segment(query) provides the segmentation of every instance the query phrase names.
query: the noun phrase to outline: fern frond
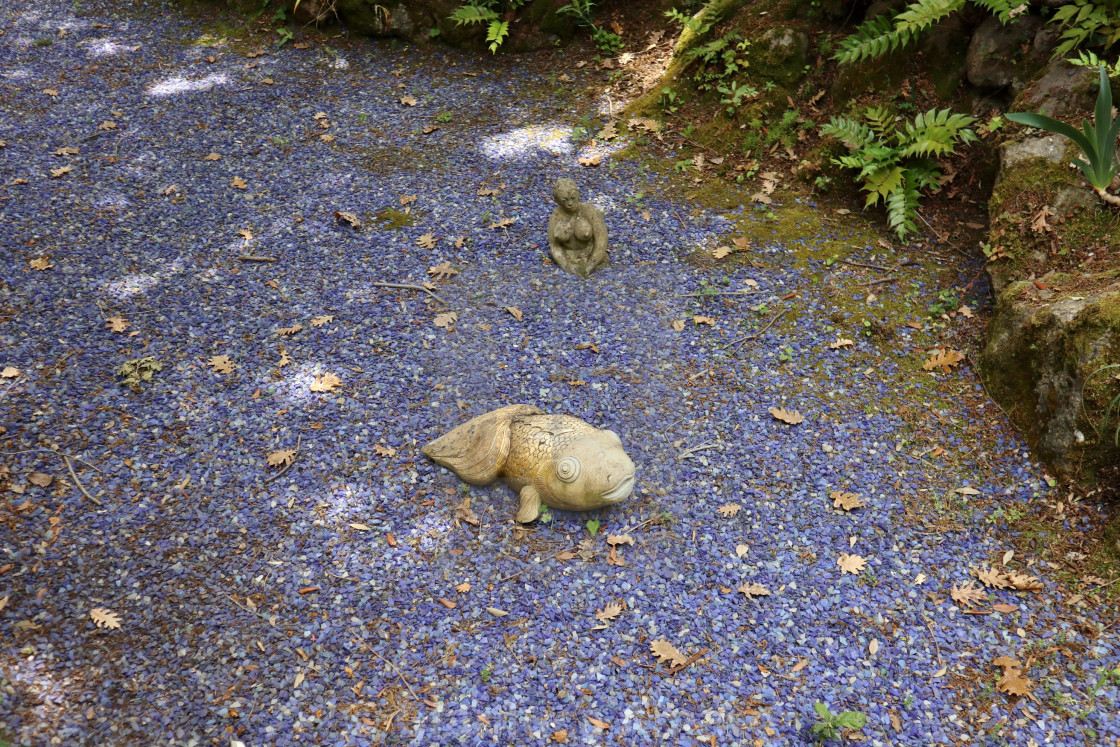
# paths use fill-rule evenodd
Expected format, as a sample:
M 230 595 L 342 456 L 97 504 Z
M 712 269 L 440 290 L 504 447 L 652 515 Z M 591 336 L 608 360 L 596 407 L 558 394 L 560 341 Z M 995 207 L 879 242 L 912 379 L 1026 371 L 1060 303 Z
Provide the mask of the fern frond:
M 864 207 L 876 205 L 880 198 L 887 199 L 889 195 L 901 188 L 904 176 L 904 169 L 898 165 L 884 167 L 869 175 L 864 180 L 864 187 L 869 193 Z
M 873 131 L 885 138 L 894 132 L 894 116 L 890 111 L 883 107 L 868 107 L 865 113 L 865 118 Z
M 932 109 L 924 113 L 919 113 L 912 122 L 906 124 L 902 137 L 902 157 L 918 156 L 922 157 L 947 155 L 954 152 L 956 142 L 970 143 L 976 141 L 976 134 L 969 128 L 975 121 L 974 117 L 955 113 L 948 109 L 939 110 Z
M 1008 2 L 1008 0 L 975 0 L 976 3 L 986 8 L 994 14 L 999 19 L 1002 24 L 1008 23 L 1011 19 L 1011 13 L 1015 8 L 1019 6 L 1019 3 Z
M 492 54 L 495 53 L 508 34 L 509 30 L 509 23 L 507 22 L 494 20 L 489 23 L 487 32 L 486 41 L 491 42 L 489 49 Z
M 900 40 L 896 31 L 893 14 L 884 14 L 875 17 L 858 26 L 854 32 L 839 43 L 839 48 L 832 58 L 843 64 L 857 62 L 864 59 L 878 57 L 900 45 Z
M 845 117 L 834 117 L 830 117 L 830 122 L 820 128 L 821 135 L 833 136 L 851 150 L 859 150 L 876 141 L 875 133 L 867 126 Z
M 903 184 L 886 198 L 886 206 L 889 226 L 901 240 L 905 237 L 907 233 L 916 233 L 917 229 L 913 219 L 917 216 L 917 209 L 919 202 L 919 195 L 917 189 L 910 185 L 908 180 L 904 180 Z
M 495 11 L 487 7 L 480 5 L 472 5 L 468 4 L 459 7 L 448 17 L 459 25 L 494 21 L 499 18 L 499 14 Z
M 906 9 L 895 17 L 895 28 L 898 33 L 905 36 L 904 44 L 908 42 L 918 33 L 924 31 L 937 22 L 964 6 L 966 0 L 919 0 L 908 5 Z

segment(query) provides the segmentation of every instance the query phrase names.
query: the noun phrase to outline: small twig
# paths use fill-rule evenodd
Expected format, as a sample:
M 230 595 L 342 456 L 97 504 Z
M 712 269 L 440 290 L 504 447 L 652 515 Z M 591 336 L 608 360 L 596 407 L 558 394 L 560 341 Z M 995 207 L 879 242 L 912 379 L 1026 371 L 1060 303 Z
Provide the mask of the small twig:
M 704 450 L 717 448 L 723 445 L 723 441 L 714 441 L 686 449 L 678 455 L 677 459 L 680 461 L 688 458 L 694 454 Z
M 367 646 L 368 650 L 378 658 L 392 668 L 403 684 L 405 684 L 409 691 L 418 702 L 420 699 L 411 687 L 398 668 L 390 661 L 381 656 L 375 649 Z
M 445 306 L 450 305 L 428 288 L 419 285 L 382 282 L 374 282 L 370 284 L 377 287 L 383 287 L 394 288 L 417 291 L 426 293 L 439 303 Z
M 923 615 L 922 618 L 925 622 L 931 633 L 931 640 L 933 641 L 939 664 L 945 666 L 944 662 L 941 656 L 939 646 L 937 642 L 937 638 L 931 621 Z
M 879 270 L 885 272 L 891 271 L 891 269 L 880 265 L 878 265 L 853 261 L 837 258 L 836 261 L 843 264 Z
M 275 257 L 245 255 L 241 255 L 236 258 L 243 261 L 275 263 L 279 261 L 279 259 Z
M 887 277 L 870 281 L 864 283 L 858 284 L 862 287 L 866 287 L 883 284 L 891 282 L 895 282 L 899 279 L 894 276 L 887 276 Z
M 64 460 L 71 476 L 77 486 L 84 496 L 97 505 L 103 505 L 99 500 L 91 495 L 81 484 L 76 474 L 69 457 L 64 455 L 60 455 Z
M 720 349 L 725 349 L 735 344 L 735 348 L 730 351 L 727 355 L 733 355 L 743 344 L 759 337 L 769 329 L 781 318 L 787 313 L 788 309 L 784 309 L 774 316 L 769 323 L 756 333 L 752 334 L 731 342 Z
M 300 453 L 301 440 L 302 436 L 301 435 L 297 437 L 297 448 L 291 460 L 281 471 L 265 480 L 263 484 L 268 484 L 285 474 L 296 461 Z
M 750 291 L 735 291 L 713 292 L 703 292 L 693 293 L 675 294 L 679 297 L 694 297 L 717 296 L 722 296 L 731 295 L 740 296 L 761 295 L 766 293 L 766 291 L 758 290 Z
M 699 652 L 689 657 L 685 662 L 670 669 L 665 672 L 665 677 L 680 671 L 694 663 L 699 659 L 710 652 L 710 649 L 705 648 Z
M 632 527 L 628 527 L 622 530 L 619 534 L 626 534 L 635 531 L 644 527 L 661 521 L 661 517 L 654 517 L 654 518 L 644 521 Z
M 81 463 L 100 473 L 101 471 L 93 465 L 77 457 L 71 455 L 63 454 L 53 449 L 41 447 L 31 449 L 3 452 L 3 454 L 8 455 L 39 452 L 46 451 L 55 454 L 61 458 L 69 458 Z M 17 436 L 13 436 L 9 438 L 14 438 Z

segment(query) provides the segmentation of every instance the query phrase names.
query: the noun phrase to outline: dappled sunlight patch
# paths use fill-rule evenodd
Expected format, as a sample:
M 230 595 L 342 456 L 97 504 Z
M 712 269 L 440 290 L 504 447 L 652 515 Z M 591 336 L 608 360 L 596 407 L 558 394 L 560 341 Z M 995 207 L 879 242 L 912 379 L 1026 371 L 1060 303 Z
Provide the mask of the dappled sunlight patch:
M 98 39 L 90 42 L 88 53 L 90 57 L 109 57 L 131 51 L 135 51 L 135 47 L 128 47 L 108 39 Z
M 165 268 L 151 272 L 143 273 L 130 273 L 116 280 L 107 282 L 104 287 L 105 292 L 117 300 L 126 300 L 137 294 L 142 294 L 147 292 L 164 280 L 183 271 L 183 263 L 182 259 L 176 259 Z
M 191 79 L 181 76 L 173 76 L 150 86 L 146 92 L 150 95 L 156 97 L 164 97 L 181 93 L 205 91 L 217 86 L 223 86 L 229 84 L 229 76 L 223 73 L 214 73 L 198 79 Z
M 573 131 L 571 127 L 554 125 L 531 125 L 487 138 L 481 143 L 480 150 L 487 156 L 494 159 L 524 160 L 543 152 L 555 155 L 569 155 L 575 150 L 571 137 Z

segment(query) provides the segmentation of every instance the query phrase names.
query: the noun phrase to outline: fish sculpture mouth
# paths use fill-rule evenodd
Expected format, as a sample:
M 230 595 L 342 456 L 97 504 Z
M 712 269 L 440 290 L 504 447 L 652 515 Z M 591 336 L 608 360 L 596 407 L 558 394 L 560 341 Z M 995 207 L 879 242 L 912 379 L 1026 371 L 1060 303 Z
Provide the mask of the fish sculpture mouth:
M 630 495 L 633 489 L 635 482 L 635 475 L 632 473 L 619 484 L 602 495 L 603 501 L 610 504 L 616 503 L 624 499 Z

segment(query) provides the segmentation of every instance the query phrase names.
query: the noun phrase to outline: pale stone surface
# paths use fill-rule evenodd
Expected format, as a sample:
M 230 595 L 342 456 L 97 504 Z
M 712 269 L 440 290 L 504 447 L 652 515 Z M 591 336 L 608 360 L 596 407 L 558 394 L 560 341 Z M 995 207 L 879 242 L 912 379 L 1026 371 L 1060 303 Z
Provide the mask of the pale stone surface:
M 592 204 L 579 202 L 578 186 L 570 179 L 560 178 L 552 191 L 558 207 L 550 215 L 548 230 L 549 245 L 553 261 L 565 271 L 586 278 L 594 271 L 610 264 L 607 252 L 607 228 L 601 212 Z
M 538 518 L 542 504 L 554 508 L 577 511 L 597 509 L 618 503 L 631 495 L 635 480 L 635 468 L 616 433 L 609 430 L 600 430 L 573 416 L 546 414 L 531 405 L 510 405 L 472 419 L 423 447 L 423 452 L 436 463 L 453 471 L 465 482 L 475 485 L 485 485 L 500 479 L 520 494 L 520 506 L 515 519 L 525 524 Z

